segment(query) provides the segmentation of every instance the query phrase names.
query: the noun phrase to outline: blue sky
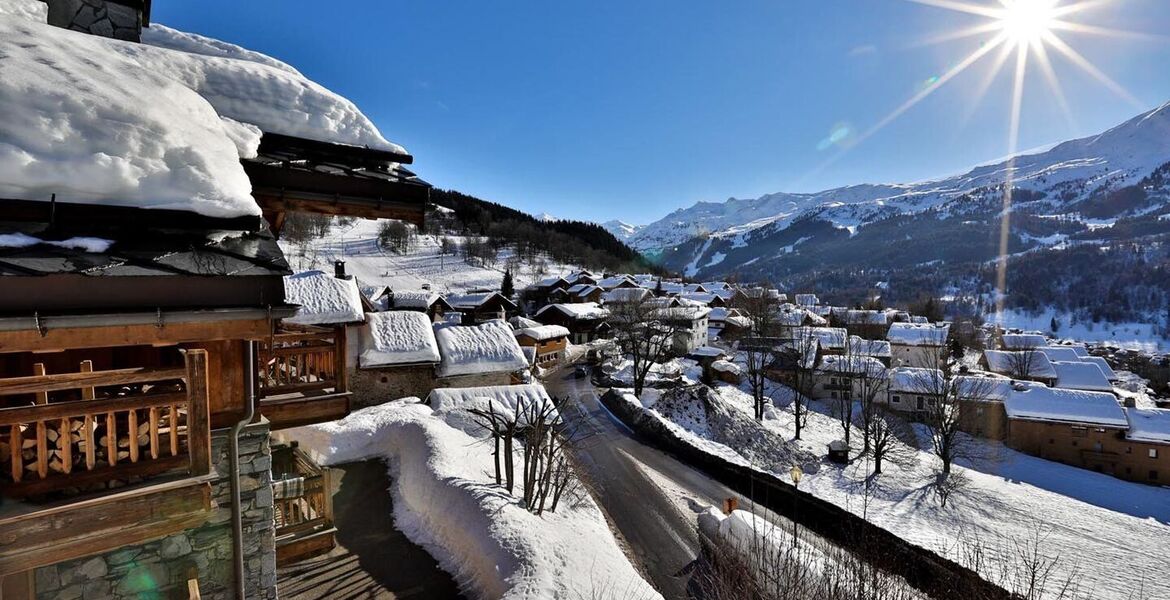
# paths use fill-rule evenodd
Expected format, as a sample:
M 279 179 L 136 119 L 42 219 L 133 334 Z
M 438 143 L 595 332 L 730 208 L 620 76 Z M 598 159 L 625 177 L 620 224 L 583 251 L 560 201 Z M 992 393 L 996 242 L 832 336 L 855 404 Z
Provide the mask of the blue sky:
M 535 213 L 548 212 L 557 217 L 646 223 L 694 202 L 753 197 L 776 191 L 811 191 L 862 182 L 903 182 L 950 174 L 1006 154 L 1011 81 L 1008 68 L 993 80 L 982 103 L 972 100 L 992 61 L 990 55 L 870 138 L 839 155 L 841 145 L 829 143 L 833 132 L 864 132 L 988 39 L 991 34 L 926 46 L 929 37 L 979 23 L 984 19 L 900 0 L 782 0 L 717 3 L 674 0 L 600 1 L 340 0 L 308 2 L 300 0 L 155 2 L 154 21 L 227 40 L 281 58 L 324 85 L 353 99 L 390 138 L 416 155 L 415 170 L 427 181 Z M 1170 39 L 1119 38 L 1067 33 L 1063 38 L 1133 95 L 1137 104 L 1123 99 L 1064 59 L 1053 60 L 1074 118 L 1064 117 L 1039 70 L 1030 70 L 1025 88 L 1019 148 L 1029 148 L 1098 132 L 1170 99 Z M 1076 17 L 1096 26 L 1164 34 L 1170 21 L 1170 3 L 1163 0 L 1117 0 Z M 991 6 L 998 0 L 966 0 Z

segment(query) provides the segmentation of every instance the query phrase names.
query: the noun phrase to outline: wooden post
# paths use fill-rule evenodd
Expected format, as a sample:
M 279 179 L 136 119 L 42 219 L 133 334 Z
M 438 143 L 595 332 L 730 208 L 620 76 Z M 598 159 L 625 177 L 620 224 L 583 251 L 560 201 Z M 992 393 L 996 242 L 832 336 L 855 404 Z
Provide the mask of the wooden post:
M 47 476 L 48 470 L 47 426 L 44 420 L 38 420 L 36 428 L 36 450 L 37 454 L 36 465 L 36 469 L 39 477 L 44 480 Z M 34 376 L 42 377 L 46 375 L 46 369 L 44 363 L 35 363 L 33 366 L 34 372 Z M 48 405 L 48 392 L 37 392 L 35 402 L 39 405 Z M 19 447 L 16 447 L 11 450 L 16 453 L 20 451 Z
M 332 473 L 330 467 L 322 467 L 321 471 L 322 475 L 324 515 L 327 521 L 327 526 L 333 526 L 334 523 L 333 514 L 332 479 Z
M 96 452 L 94 430 L 95 421 L 92 415 L 87 412 L 84 417 L 82 438 L 85 445 L 85 460 L 87 470 L 93 470 L 96 464 Z M 96 393 L 94 387 L 82 387 L 81 394 L 83 400 L 94 400 Z M 80 365 L 80 371 L 83 373 L 89 373 L 93 371 L 93 362 L 90 360 L 83 360 Z
M 348 377 L 347 366 L 346 327 L 343 325 L 337 328 L 337 332 L 335 338 L 335 378 L 336 384 L 335 391 L 342 394 L 348 390 Z
M 209 473 L 211 468 L 211 445 L 208 395 L 207 351 L 201 349 L 184 350 L 187 370 L 186 382 L 188 403 L 187 412 L 187 436 L 191 475 L 204 475 Z

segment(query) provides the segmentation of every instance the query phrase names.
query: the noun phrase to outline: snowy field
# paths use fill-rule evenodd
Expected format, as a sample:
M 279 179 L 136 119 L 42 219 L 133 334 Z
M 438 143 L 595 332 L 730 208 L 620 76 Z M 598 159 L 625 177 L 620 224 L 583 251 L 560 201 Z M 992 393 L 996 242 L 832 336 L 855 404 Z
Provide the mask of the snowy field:
M 388 463 L 396 526 L 412 541 L 425 548 L 471 597 L 529 599 L 625 598 L 638 599 L 661 598 L 628 561 L 611 532 L 600 509 L 586 493 L 574 503 L 562 502 L 555 512 L 535 516 L 520 506 L 519 499 L 493 484 L 490 441 L 482 438 L 459 408 L 438 412 L 412 398 L 355 411 L 343 420 L 281 432 L 328 466 L 380 457 Z
M 439 237 L 428 235 L 416 235 L 408 252 L 400 254 L 382 250 L 378 244 L 378 235 L 382 220 L 358 219 L 347 225 L 334 225 L 328 235 L 305 244 L 282 241 L 280 245 L 294 271 L 317 269 L 332 273 L 334 260 L 345 259 L 347 272 L 355 276 L 365 285 L 385 285 L 397 290 L 416 290 L 429 283 L 436 293 L 456 293 L 478 288 L 499 289 L 510 254 L 509 250 L 502 251 L 494 266 L 484 267 L 467 264 L 459 255 L 441 255 Z M 545 276 L 564 275 L 580 268 L 544 260 L 545 268 L 543 273 L 521 260 L 513 275 L 515 288 L 519 290 Z M 445 236 L 461 243 L 460 236 Z
M 1170 584 L 1170 562 L 1164 550 L 1170 547 L 1170 489 L 1138 484 L 1018 453 L 997 442 L 978 440 L 980 459 L 960 462 L 955 468 L 970 480 L 969 488 L 954 495 L 945 508 L 940 507 L 929 486 L 938 460 L 927 450 L 919 450 L 917 464 L 903 468 L 888 462 L 866 498 L 865 481 L 871 465 L 861 459 L 842 469 L 825 462 L 814 471 L 808 468 L 800 488 L 840 506 L 912 542 L 958 560 L 962 545 L 977 542 L 994 554 L 1009 552 L 1014 541 L 1039 539 L 1042 552 L 1059 559 L 1058 573 L 1078 575 L 1082 593 L 1104 599 L 1160 598 Z M 798 447 L 823 458 L 828 443 L 843 436 L 826 403 L 815 401 Z M 713 439 L 729 433 L 712 431 L 714 420 L 684 419 L 671 428 L 688 436 L 697 447 L 740 463 L 752 462 L 740 452 Z M 766 410 L 764 427 L 783 440 L 792 440 L 794 433 L 790 390 L 778 385 L 769 393 L 779 410 Z M 752 403 L 750 392 L 721 383 L 715 389 L 724 403 L 751 417 Z M 920 447 L 929 448 L 929 438 L 919 430 Z M 653 405 L 653 394 L 642 403 Z
M 1033 315 L 1026 312 L 1009 309 L 1001 313 L 991 314 L 986 317 L 987 322 L 1000 324 L 1007 328 L 1016 328 L 1028 331 L 1039 331 L 1057 338 L 1089 343 L 1107 343 L 1123 348 L 1153 352 L 1163 352 L 1170 351 L 1170 340 L 1159 333 L 1159 324 L 1146 322 L 1142 323 L 1071 323 L 1067 313 L 1059 313 L 1050 308 Z M 1051 322 L 1055 316 L 1060 326 L 1056 332 L 1051 332 Z

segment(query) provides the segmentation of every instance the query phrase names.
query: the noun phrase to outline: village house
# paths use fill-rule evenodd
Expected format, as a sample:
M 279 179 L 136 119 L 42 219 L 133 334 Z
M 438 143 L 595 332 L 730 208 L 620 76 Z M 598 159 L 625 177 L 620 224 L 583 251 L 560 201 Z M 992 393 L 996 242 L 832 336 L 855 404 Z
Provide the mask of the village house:
M 798 340 L 811 336 L 818 340 L 821 355 L 843 355 L 847 352 L 849 336 L 846 330 L 842 328 L 824 327 L 802 327 L 794 330 L 791 339 Z
M 727 342 L 739 339 L 751 333 L 751 320 L 736 308 L 714 307 L 708 315 L 709 339 L 717 339 Z
M 942 370 L 916 367 L 896 367 L 889 370 L 888 388 L 884 398 L 891 409 L 908 415 L 912 420 L 925 421 L 936 408 L 947 388 Z
M 653 297 L 652 291 L 642 288 L 618 288 L 613 290 L 605 291 L 602 295 L 602 304 L 607 305 L 634 304 L 639 304 L 648 300 Z
M 612 276 L 593 282 L 604 291 L 609 291 L 617 289 L 628 289 L 640 287 L 629 275 L 619 275 L 617 276 Z
M 368 406 L 403 397 L 424 397 L 436 386 L 437 368 L 441 361 L 438 346 L 430 318 L 423 312 L 412 310 L 403 310 L 367 314 L 365 326 L 360 329 L 359 352 L 354 370 L 349 379 L 353 403 L 358 406 Z
M 777 336 L 790 338 L 795 337 L 800 329 L 811 327 L 823 327 L 828 325 L 828 321 L 822 317 L 804 308 L 786 303 L 778 306 L 775 317 L 775 323 L 777 330 Z
M 518 307 L 515 303 L 498 292 L 490 291 L 479 291 L 470 293 L 447 296 L 446 300 L 452 310 L 462 314 L 461 323 L 469 325 L 479 324 L 498 319 L 506 320 L 510 316 L 516 314 Z
M 522 382 L 526 379 L 529 363 L 514 335 L 511 327 L 505 321 L 495 320 L 472 326 L 447 323 L 434 325 L 435 337 L 441 359 L 438 370 L 437 387 L 459 387 L 493 385 L 505 385 Z
M 675 330 L 671 348 L 672 353 L 680 356 L 688 354 L 700 347 L 707 345 L 708 339 L 708 317 L 710 309 L 698 306 L 677 306 L 656 309 L 651 312 L 651 317 L 667 324 Z
M 597 303 L 601 301 L 603 293 L 603 289 L 596 285 L 582 283 L 574 285 L 565 290 L 564 298 L 567 302 L 576 303 L 583 303 L 588 302 Z
M 939 363 L 946 358 L 946 346 L 949 334 L 949 323 L 899 323 L 890 324 L 886 337 L 891 347 L 891 363 L 895 366 L 908 366 L 928 368 L 937 368 L 941 366 Z
M 847 349 L 846 354 L 857 356 L 866 356 L 874 358 L 878 360 L 887 367 L 891 366 L 891 358 L 892 352 L 890 342 L 883 340 L 876 340 L 866 339 L 856 336 L 850 336 Z
M 1055 387 L 1058 377 L 1057 371 L 1044 353 L 1034 350 L 1001 351 L 995 350 L 985 350 L 980 360 L 980 366 L 987 371 L 1020 380 L 1025 380 L 1038 382 L 1050 387 Z
M 425 313 L 432 322 L 442 322 L 446 314 L 454 311 L 450 304 L 438 293 L 428 290 L 396 290 L 388 289 L 385 298 L 385 310 L 394 311 L 415 311 Z
M 610 315 L 610 311 L 593 303 L 581 303 L 577 304 L 551 304 L 541 309 L 534 315 L 534 319 L 542 324 L 563 326 L 570 331 L 570 342 L 574 344 L 583 344 L 608 337 L 609 333 L 609 327 L 607 320 Z
M 798 306 L 808 308 L 820 305 L 820 301 L 816 294 L 795 294 L 794 299 L 794 303 Z
M 1007 416 L 1004 408 L 1004 404 L 1012 392 L 1015 382 L 1009 378 L 989 373 L 980 372 L 956 377 L 953 387 L 960 414 L 959 428 L 970 435 L 1002 441 L 1006 439 L 1008 430 Z
M 1047 345 L 1047 340 L 1043 335 L 1037 334 L 1013 334 L 1005 333 L 1000 336 L 999 341 L 1001 350 L 1012 351 L 1035 350 Z
M 540 325 L 515 330 L 514 334 L 517 341 L 523 349 L 530 349 L 534 356 L 533 363 L 542 368 L 550 368 L 556 366 L 561 360 L 568 345 L 569 329 L 559 325 Z
M 809 394 L 812 398 L 822 400 L 852 400 L 862 398 L 868 385 L 872 389 L 885 379 L 887 370 L 881 362 L 871 357 L 853 356 L 822 355 L 814 371 L 811 389 Z
M 564 278 L 568 286 L 580 284 L 598 285 L 599 281 L 598 276 L 588 271 L 579 271 Z
M 838 314 L 834 313 L 833 325 L 846 328 L 850 334 L 866 339 L 885 339 L 890 326 L 885 312 L 874 310 L 855 310 L 851 309 L 842 311 Z

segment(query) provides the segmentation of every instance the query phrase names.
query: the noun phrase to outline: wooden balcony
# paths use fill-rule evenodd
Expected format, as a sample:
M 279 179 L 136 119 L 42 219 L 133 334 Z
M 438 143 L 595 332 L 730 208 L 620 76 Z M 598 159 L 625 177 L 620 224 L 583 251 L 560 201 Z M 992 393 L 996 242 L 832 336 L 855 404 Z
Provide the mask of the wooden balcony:
M 259 342 L 257 381 L 260 413 L 269 420 L 273 430 L 335 420 L 349 414 L 349 392 L 347 386 L 346 337 L 344 328 L 331 329 L 316 327 L 283 325 L 281 331 Z
M 35 375 L 0 379 L 0 398 L 9 406 L 0 410 L 0 490 L 7 501 L 0 509 L 0 575 L 31 569 L 169 535 L 204 523 L 211 507 L 210 491 L 211 449 L 206 351 L 200 350 L 185 351 L 185 367 L 169 369 L 135 368 L 93 372 L 91 361 L 81 362 L 78 373 L 46 374 L 41 363 L 34 365 Z M 27 405 L 18 405 L 24 398 L 32 398 Z
M 293 444 L 292 446 L 273 447 L 274 508 L 277 561 L 282 565 L 290 563 L 331 550 L 335 544 L 335 529 L 333 520 L 332 483 L 330 470 L 317 465 Z

